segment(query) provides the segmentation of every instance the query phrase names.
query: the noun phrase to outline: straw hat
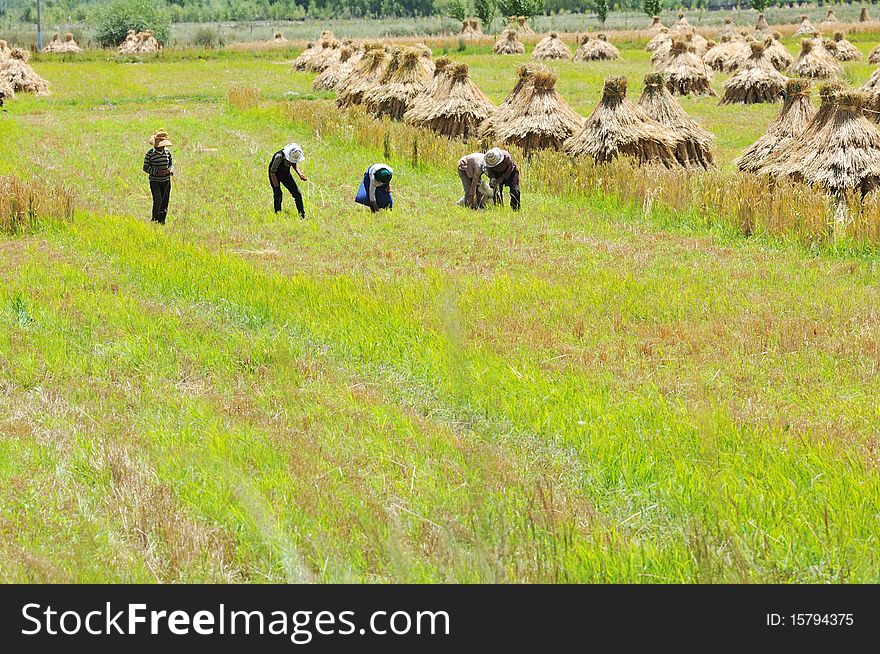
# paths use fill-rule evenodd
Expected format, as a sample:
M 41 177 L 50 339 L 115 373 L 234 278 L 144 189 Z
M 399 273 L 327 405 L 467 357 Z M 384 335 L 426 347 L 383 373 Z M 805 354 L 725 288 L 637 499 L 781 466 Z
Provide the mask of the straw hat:
M 168 134 L 164 129 L 160 129 L 149 139 L 149 143 L 154 147 L 168 147 L 172 145 L 171 141 L 168 138 Z
M 501 149 L 496 147 L 491 149 L 486 152 L 484 160 L 485 164 L 488 168 L 492 168 L 498 165 L 502 162 L 504 157 Z
M 295 143 L 288 143 L 282 150 L 284 158 L 290 163 L 293 164 L 301 162 L 305 159 L 304 153 L 301 147 Z

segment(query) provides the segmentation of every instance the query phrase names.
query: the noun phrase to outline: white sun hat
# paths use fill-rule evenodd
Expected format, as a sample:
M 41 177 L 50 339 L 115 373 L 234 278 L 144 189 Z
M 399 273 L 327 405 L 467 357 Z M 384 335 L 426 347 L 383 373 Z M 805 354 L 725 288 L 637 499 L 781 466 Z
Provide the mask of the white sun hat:
M 297 163 L 302 162 L 305 158 L 302 147 L 295 143 L 288 143 L 282 150 L 284 158 L 290 163 Z

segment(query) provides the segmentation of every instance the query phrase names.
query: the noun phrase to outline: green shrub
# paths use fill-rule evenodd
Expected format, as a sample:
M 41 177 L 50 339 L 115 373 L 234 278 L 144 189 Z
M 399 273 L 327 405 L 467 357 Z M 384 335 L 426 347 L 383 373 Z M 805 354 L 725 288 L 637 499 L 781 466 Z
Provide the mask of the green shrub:
M 96 27 L 95 40 L 104 47 L 116 47 L 124 40 L 129 30 L 143 31 L 150 30 L 158 41 L 163 44 L 168 43 L 170 32 L 170 22 L 167 15 L 155 0 L 116 0 L 110 4 L 98 10 L 95 21 Z
M 192 40 L 194 45 L 208 49 L 211 49 L 220 44 L 219 33 L 214 29 L 206 26 L 202 26 L 197 29 Z

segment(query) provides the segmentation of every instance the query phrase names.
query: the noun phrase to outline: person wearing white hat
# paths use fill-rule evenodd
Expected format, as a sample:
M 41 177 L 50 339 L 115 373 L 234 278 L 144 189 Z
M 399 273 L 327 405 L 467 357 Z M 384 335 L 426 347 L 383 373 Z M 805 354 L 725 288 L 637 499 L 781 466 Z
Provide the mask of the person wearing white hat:
M 484 160 L 484 171 L 489 179 L 490 184 L 495 191 L 495 202 L 503 205 L 503 188 L 507 185 L 510 195 L 510 205 L 512 210 L 516 211 L 520 210 L 520 182 L 518 169 L 509 152 L 499 148 L 492 148 L 485 153 Z
M 282 183 L 293 196 L 296 207 L 301 219 L 306 219 L 302 195 L 291 173 L 291 168 L 303 182 L 308 181 L 306 176 L 301 173 L 297 166 L 306 158 L 302 149 L 297 143 L 289 143 L 273 155 L 269 167 L 269 176 L 273 194 L 274 211 L 278 214 L 282 209 Z
M 458 162 L 458 173 L 464 189 L 464 197 L 457 203 L 472 209 L 485 208 L 486 196 L 492 196 L 492 189 L 482 180 L 483 170 L 485 163 L 485 155 L 479 151 L 461 157 Z

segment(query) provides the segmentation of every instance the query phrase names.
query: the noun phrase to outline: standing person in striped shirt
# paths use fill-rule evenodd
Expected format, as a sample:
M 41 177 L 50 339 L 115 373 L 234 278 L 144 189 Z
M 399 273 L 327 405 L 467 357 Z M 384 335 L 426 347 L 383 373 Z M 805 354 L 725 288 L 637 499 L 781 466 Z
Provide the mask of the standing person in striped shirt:
M 302 195 L 291 173 L 291 168 L 303 182 L 309 181 L 299 170 L 297 165 L 305 159 L 303 149 L 297 143 L 289 143 L 273 155 L 268 171 L 273 194 L 274 207 L 275 213 L 281 212 L 283 193 L 281 187 L 282 183 L 293 196 L 296 207 L 301 219 L 306 219 Z
M 143 167 L 144 172 L 148 174 L 153 204 L 151 222 L 156 222 L 160 224 L 165 224 L 170 196 L 171 188 L 171 179 L 174 174 L 173 158 L 169 149 L 171 144 L 166 131 L 160 129 L 148 140 L 152 147 L 145 155 Z

